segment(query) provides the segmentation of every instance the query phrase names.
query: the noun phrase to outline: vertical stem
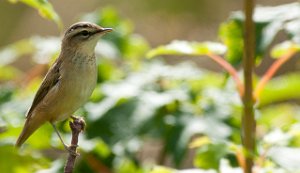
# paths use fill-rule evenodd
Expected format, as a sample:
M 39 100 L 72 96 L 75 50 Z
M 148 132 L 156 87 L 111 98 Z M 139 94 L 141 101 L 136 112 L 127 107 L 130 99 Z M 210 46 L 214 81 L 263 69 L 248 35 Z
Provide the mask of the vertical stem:
M 244 109 L 244 113 L 242 117 L 242 132 L 241 136 L 243 145 L 245 150 L 245 158 L 246 158 L 245 162 L 244 173 L 252 173 L 253 162 L 253 158 L 255 147 L 255 124 L 254 109 L 253 104 L 254 106 L 253 95 L 253 83 L 252 78 L 253 71 L 255 51 L 255 32 L 254 23 L 252 18 L 254 9 L 255 0 L 245 0 L 244 3 L 245 20 L 244 31 L 244 57 L 243 61 L 244 77 L 244 88 L 245 86 L 244 93 L 243 101 Z

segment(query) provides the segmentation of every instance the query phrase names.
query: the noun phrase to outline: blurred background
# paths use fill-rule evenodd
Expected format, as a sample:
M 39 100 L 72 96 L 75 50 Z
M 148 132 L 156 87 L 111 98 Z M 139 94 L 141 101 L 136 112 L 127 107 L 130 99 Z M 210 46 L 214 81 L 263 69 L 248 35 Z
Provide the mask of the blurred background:
M 24 123 L 24 116 L 47 70 L 59 53 L 60 36 L 67 27 L 78 21 L 87 19 L 105 27 L 113 27 L 115 31 L 103 37 L 96 48 L 96 54 L 98 58 L 98 81 L 97 86 L 89 102 L 75 114 L 84 116 L 88 125 L 80 140 L 80 155 L 75 172 L 124 173 L 182 173 L 174 170 L 198 168 L 196 173 L 224 173 L 241 172 L 243 150 L 240 140 L 242 104 L 235 84 L 230 75 L 209 58 L 191 58 L 183 54 L 147 59 L 147 54 L 155 47 L 167 44 L 175 40 L 186 40 L 168 45 L 181 51 L 198 42 L 208 41 L 217 42 L 200 44 L 200 48 L 221 50 L 222 57 L 227 46 L 228 52 L 223 56 L 236 69 L 241 78 L 242 38 L 242 20 L 237 12 L 243 9 L 242 1 L 238 0 L 146 0 L 67 0 L 37 1 L 43 3 L 50 2 L 64 24 L 61 30 L 54 22 L 41 17 L 37 10 L 21 3 L 11 3 L 7 0 L 0 0 L 0 166 L 0 171 L 15 173 L 25 173 L 29 172 L 46 173 L 62 172 L 66 156 L 60 142 L 49 124 L 42 127 L 27 141 L 23 149 L 19 151 L 14 149 L 13 145 Z M 261 168 L 266 167 L 266 171 L 275 170 L 290 172 L 300 171 L 299 158 L 287 157 L 286 161 L 282 156 L 300 156 L 300 112 L 299 100 L 300 96 L 299 67 L 299 59 L 293 58 L 284 65 L 277 73 L 278 77 L 268 83 L 256 106 L 258 147 L 256 165 Z M 263 8 L 257 20 L 257 65 L 255 83 L 275 59 L 269 57 L 272 46 L 283 41 L 294 41 L 300 38 L 299 2 L 290 5 L 269 9 Z M 256 0 L 257 6 L 273 6 L 295 2 L 294 0 Z M 65 139 L 70 140 L 70 130 L 66 121 L 58 125 Z M 291 44 L 287 44 L 275 57 L 281 56 Z M 295 25 L 291 30 L 286 29 L 284 24 L 290 22 Z M 280 25 L 279 29 L 274 26 L 278 21 Z
M 241 0 L 224 0 L 220 1 L 202 0 L 188 0 L 184 1 L 176 0 L 146 0 L 148 1 L 132 0 L 125 1 L 119 0 L 90 0 L 87 2 L 84 0 L 66 0 L 62 1 L 58 0 L 50 0 L 57 12 L 61 17 L 66 28 L 77 21 L 80 16 L 84 13 L 90 12 L 102 7 L 108 6 L 112 6 L 119 12 L 122 17 L 131 19 L 136 27 L 135 32 L 139 33 L 145 37 L 152 46 L 168 43 L 175 38 L 179 39 L 203 41 L 208 40 L 217 41 L 218 27 L 222 21 L 226 20 L 232 11 L 240 10 L 243 8 Z M 0 42 L 0 46 L 33 35 L 52 35 L 56 36 L 61 34 L 53 22 L 45 20 L 39 16 L 37 12 L 26 6 L 20 3 L 12 6 L 8 1 L 2 0 L 0 3 L 0 19 L 1 25 Z M 272 6 L 285 3 L 296 2 L 293 0 L 257 0 L 257 5 Z
M 82 14 L 93 11 L 100 8 L 110 6 L 114 7 L 121 16 L 129 19 L 133 22 L 135 27 L 134 32 L 143 35 L 152 47 L 168 43 L 175 38 L 178 40 L 201 41 L 221 41 L 218 37 L 219 25 L 229 17 L 232 11 L 242 10 L 242 1 L 236 0 L 224 0 L 220 1 L 202 0 L 188 0 L 184 2 L 177 0 L 149 0 L 145 1 L 133 0 L 126 1 L 116 0 L 90 0 L 88 3 L 83 0 L 66 0 L 62 1 L 58 0 L 52 0 L 51 2 L 62 19 L 64 25 L 64 29 L 78 20 Z M 2 24 L 0 35 L 0 46 L 34 35 L 49 36 L 60 36 L 62 33 L 52 21 L 42 19 L 38 13 L 25 5 L 20 3 L 12 5 L 7 1 L 3 0 L 0 3 L 0 21 Z M 190 61 L 196 62 L 198 66 L 218 71 L 220 70 L 219 66 L 207 59 L 194 59 Z M 268 6 L 272 6 L 285 3 L 296 2 L 293 0 L 256 0 L 257 5 Z M 257 69 L 258 73 L 262 73 L 271 61 L 267 60 L 262 66 Z M 280 72 L 295 69 L 295 60 L 288 63 L 291 68 L 287 69 L 281 69 Z M 181 58 L 175 58 L 171 60 L 167 59 L 168 63 L 175 63 L 182 60 Z

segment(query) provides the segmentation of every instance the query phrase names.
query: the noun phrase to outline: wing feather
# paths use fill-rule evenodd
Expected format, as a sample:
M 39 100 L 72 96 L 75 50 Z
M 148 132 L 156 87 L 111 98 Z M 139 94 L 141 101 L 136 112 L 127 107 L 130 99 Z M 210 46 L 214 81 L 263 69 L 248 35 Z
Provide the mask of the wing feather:
M 62 62 L 60 58 L 58 58 L 52 67 L 51 67 L 43 80 L 43 81 L 35 96 L 32 104 L 29 110 L 28 110 L 26 118 L 29 119 L 33 111 L 36 107 L 45 97 L 51 89 L 54 86 L 58 83 L 61 75 L 60 72 L 60 67 Z

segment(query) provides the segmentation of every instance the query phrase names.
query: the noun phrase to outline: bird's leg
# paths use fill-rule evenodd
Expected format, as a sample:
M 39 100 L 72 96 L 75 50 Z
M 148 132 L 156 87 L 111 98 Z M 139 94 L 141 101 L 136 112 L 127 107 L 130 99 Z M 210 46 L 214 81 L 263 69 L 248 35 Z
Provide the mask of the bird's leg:
M 63 145 L 66 150 L 73 155 L 78 156 L 79 154 L 69 149 L 71 148 L 68 147 L 71 147 L 66 144 L 65 143 L 62 138 L 54 123 L 51 122 L 51 124 L 59 138 Z

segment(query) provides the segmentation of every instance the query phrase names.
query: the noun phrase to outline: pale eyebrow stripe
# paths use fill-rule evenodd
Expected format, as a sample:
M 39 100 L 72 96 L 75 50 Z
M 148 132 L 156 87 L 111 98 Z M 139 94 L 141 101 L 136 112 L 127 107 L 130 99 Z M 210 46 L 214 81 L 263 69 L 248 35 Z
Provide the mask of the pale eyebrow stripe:
M 88 24 L 81 24 L 83 25 L 78 25 L 74 26 L 71 28 L 70 29 L 68 32 L 70 32 L 78 28 L 87 28 L 91 26 Z

